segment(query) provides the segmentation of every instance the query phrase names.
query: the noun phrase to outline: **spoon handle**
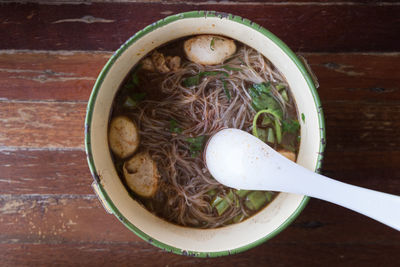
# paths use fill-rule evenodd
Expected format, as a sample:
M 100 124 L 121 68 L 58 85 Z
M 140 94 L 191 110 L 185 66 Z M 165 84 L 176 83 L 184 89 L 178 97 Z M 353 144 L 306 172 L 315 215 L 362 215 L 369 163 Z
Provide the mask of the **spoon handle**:
M 303 194 L 320 199 L 325 200 L 358 212 L 387 225 L 397 230 L 400 230 L 400 197 L 393 195 L 368 189 L 363 188 L 337 181 L 310 171 L 304 168 L 300 172 L 300 168 L 296 168 L 296 171 L 294 179 L 299 179 L 301 182 L 301 186 L 297 185 L 296 188 L 292 188 L 291 192 Z

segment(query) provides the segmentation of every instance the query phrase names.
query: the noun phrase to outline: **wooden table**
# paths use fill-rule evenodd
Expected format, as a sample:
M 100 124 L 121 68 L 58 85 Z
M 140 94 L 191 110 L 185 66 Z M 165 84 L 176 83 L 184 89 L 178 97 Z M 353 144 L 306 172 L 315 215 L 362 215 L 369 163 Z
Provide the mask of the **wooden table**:
M 103 3 L 63 4 L 0 4 L 0 265 L 9 266 L 85 265 L 182 266 L 196 265 L 213 266 L 400 266 L 400 233 L 386 226 L 338 206 L 313 199 L 293 224 L 275 238 L 249 251 L 233 256 L 211 259 L 201 259 L 167 253 L 143 241 L 128 230 L 113 216 L 105 212 L 90 187 L 92 179 L 87 166 L 83 142 L 86 104 L 96 77 L 114 50 L 135 32 L 154 21 L 171 14 L 192 10 L 215 10 L 228 12 L 248 18 L 274 32 L 295 51 L 306 57 L 320 82 L 319 92 L 324 109 L 327 128 L 327 145 L 322 173 L 342 181 L 400 195 L 400 5 L 394 1 L 380 3 L 376 1 L 358 0 L 348 3 L 340 3 L 318 0 L 256 1 L 225 1 L 220 3 L 174 1 L 122 1 L 125 3 Z

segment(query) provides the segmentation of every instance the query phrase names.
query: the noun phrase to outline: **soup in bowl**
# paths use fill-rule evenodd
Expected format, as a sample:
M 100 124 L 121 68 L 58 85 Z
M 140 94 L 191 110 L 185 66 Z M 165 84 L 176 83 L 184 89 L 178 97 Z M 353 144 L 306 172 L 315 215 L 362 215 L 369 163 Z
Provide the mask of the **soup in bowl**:
M 131 230 L 144 239 L 161 248 L 175 253 L 192 255 L 201 257 L 227 255 L 246 250 L 271 238 L 291 223 L 304 207 L 308 200 L 306 196 L 275 192 L 238 190 L 219 185 L 208 172 L 202 157 L 205 142 L 211 135 L 224 128 L 237 128 L 250 132 L 285 156 L 305 167 L 315 171 L 319 168 L 324 145 L 324 129 L 322 112 L 316 90 L 308 72 L 293 52 L 276 37 L 260 26 L 236 16 L 211 12 L 190 12 L 172 16 L 151 25 L 136 34 L 117 50 L 103 69 L 96 82 L 89 102 L 86 121 L 86 149 L 90 168 L 95 179 L 93 186 L 104 206 L 113 213 Z

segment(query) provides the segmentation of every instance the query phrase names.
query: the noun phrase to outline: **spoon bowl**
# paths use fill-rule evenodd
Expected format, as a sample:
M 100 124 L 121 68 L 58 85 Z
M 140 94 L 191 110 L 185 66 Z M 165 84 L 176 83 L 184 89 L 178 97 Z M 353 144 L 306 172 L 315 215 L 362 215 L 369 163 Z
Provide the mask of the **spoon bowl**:
M 269 190 L 307 195 L 334 203 L 358 212 L 399 230 L 400 230 L 400 197 L 343 183 L 313 172 L 285 158 L 266 144 L 251 134 L 237 129 L 224 129 L 212 136 L 207 145 L 204 155 L 207 167 L 214 178 L 221 183 L 232 188 L 252 190 Z

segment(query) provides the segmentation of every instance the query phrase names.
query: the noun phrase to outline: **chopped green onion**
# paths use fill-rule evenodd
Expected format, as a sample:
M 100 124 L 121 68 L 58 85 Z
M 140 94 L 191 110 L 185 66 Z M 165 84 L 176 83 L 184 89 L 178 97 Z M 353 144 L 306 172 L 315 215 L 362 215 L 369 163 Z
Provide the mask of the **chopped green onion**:
M 278 91 L 282 91 L 281 90 L 286 88 L 285 84 L 280 83 L 276 85 L 275 87 Z
M 221 215 L 229 208 L 230 204 L 226 199 L 224 199 L 218 203 L 215 207 L 219 216 Z
M 234 199 L 234 195 L 232 190 L 230 190 L 228 194 L 223 198 L 219 197 L 221 196 L 216 196 L 214 200 L 213 200 L 211 204 L 217 211 L 218 215 L 222 215 L 229 207 L 232 203 Z
M 182 128 L 178 126 L 180 125 L 178 123 L 175 119 L 171 119 L 170 122 L 170 131 L 174 133 L 182 133 Z
M 286 91 L 287 90 L 283 90 L 281 93 L 282 98 L 287 102 L 289 101 L 288 95 Z
M 273 192 L 267 191 L 266 191 L 264 193 L 266 196 L 268 202 L 270 202 L 273 198 Z
M 216 196 L 215 197 L 211 202 L 211 206 L 215 207 L 218 203 L 222 201 L 224 198 L 223 198 L 218 195 Z
M 266 203 L 267 199 L 267 197 L 263 191 L 254 191 L 247 195 L 245 203 L 246 207 L 254 211 L 259 209 Z
M 264 116 L 261 123 L 262 126 L 267 126 L 272 123 L 272 121 L 270 117 L 268 116 Z
M 304 113 L 301 113 L 301 117 L 304 124 L 305 122 L 305 117 Z
M 212 196 L 216 195 L 217 191 L 214 189 L 212 189 L 208 191 L 207 194 L 208 195 L 211 197 L 214 197 Z
M 253 134 L 254 136 L 259 137 L 257 129 L 257 121 L 259 116 L 264 113 L 273 115 L 275 118 L 275 128 L 277 141 L 280 145 L 282 137 L 282 133 L 280 123 L 280 114 L 278 114 L 274 111 L 268 109 L 262 110 L 261 110 L 255 114 L 253 121 L 253 130 L 252 128 Z
M 264 142 L 268 141 L 267 140 L 267 130 L 262 128 L 259 128 L 257 132 L 258 134 L 258 138 Z
M 274 143 L 275 142 L 275 138 L 274 135 L 273 130 L 272 128 L 268 128 L 268 131 L 266 141 L 270 143 Z
M 232 223 L 236 223 L 240 222 L 244 219 L 244 215 L 243 214 L 239 214 L 232 219 Z
M 240 197 L 242 198 L 243 197 L 247 195 L 250 191 L 248 190 L 235 190 L 235 194 Z

